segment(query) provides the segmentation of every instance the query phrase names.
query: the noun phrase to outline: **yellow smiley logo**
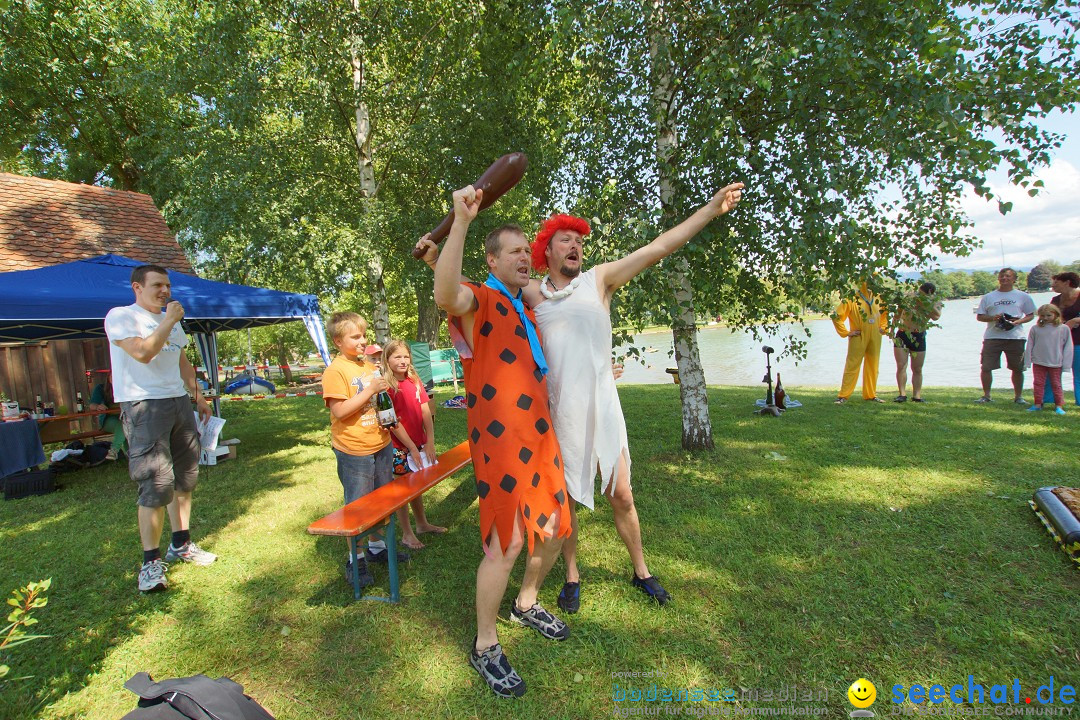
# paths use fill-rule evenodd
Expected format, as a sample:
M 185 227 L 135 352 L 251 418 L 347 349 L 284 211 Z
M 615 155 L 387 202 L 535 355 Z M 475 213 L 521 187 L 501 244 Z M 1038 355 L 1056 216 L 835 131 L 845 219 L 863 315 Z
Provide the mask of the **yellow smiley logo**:
M 849 700 L 854 707 L 864 709 L 873 704 L 876 699 L 876 688 L 872 683 L 864 678 L 860 678 L 849 687 L 848 696 Z

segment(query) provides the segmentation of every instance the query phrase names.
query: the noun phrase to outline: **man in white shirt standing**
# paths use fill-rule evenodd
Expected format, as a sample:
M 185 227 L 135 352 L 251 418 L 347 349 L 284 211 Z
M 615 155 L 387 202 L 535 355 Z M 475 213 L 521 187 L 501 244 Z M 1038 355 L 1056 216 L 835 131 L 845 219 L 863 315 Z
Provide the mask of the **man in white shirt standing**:
M 190 540 L 189 525 L 192 493 L 197 482 L 200 440 L 188 393 L 196 398 L 197 412 L 206 421 L 212 411 L 198 391 L 194 369 L 183 352 L 189 340 L 179 324 L 185 315 L 181 303 L 171 300 L 171 284 L 166 270 L 154 264 L 135 267 L 130 278 L 136 303 L 111 309 L 105 319 L 105 329 L 110 345 L 114 398 L 120 405 L 122 422 L 129 445 L 129 475 L 138 485 L 138 522 L 143 551 L 143 563 L 137 579 L 140 592 L 167 589 L 166 562 L 182 561 L 206 566 L 217 558 Z M 159 546 L 167 506 L 173 537 L 163 563 Z
M 992 371 L 1001 367 L 1001 353 L 1005 354 L 1008 368 L 1011 372 L 1016 404 L 1028 404 L 1022 397 L 1024 374 L 1024 354 L 1026 338 L 1022 325 L 1033 319 L 1036 307 L 1031 296 L 1014 288 L 1018 273 L 1011 268 L 1002 268 L 998 274 L 999 288 L 981 297 L 977 310 L 977 320 L 987 323 L 981 355 L 981 380 L 983 395 L 974 402 L 981 403 L 991 403 Z

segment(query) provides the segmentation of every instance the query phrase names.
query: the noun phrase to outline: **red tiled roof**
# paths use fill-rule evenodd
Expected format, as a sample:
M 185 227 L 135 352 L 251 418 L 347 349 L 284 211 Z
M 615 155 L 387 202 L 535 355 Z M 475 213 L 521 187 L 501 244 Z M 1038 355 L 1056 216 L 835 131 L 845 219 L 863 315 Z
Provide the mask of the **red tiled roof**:
M 112 253 L 187 273 L 193 273 L 191 266 L 149 195 L 87 185 L 0 173 L 0 272 L 32 269 Z

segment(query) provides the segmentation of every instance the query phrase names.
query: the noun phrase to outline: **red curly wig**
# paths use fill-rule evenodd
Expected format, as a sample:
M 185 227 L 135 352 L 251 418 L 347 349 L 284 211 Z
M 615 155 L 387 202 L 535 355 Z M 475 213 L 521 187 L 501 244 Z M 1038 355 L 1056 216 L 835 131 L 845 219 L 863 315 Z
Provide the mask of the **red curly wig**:
M 547 269 L 547 261 L 545 254 L 553 234 L 560 230 L 571 230 L 585 236 L 592 232 L 588 222 L 582 218 L 565 214 L 556 214 L 548 218 L 541 226 L 535 237 L 532 247 L 532 265 L 537 271 L 542 272 Z

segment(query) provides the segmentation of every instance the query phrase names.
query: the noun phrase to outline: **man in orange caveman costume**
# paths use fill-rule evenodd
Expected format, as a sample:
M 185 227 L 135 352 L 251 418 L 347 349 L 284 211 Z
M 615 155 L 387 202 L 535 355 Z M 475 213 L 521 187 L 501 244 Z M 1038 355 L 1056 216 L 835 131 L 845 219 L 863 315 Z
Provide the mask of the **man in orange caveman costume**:
M 455 219 L 435 269 L 434 295 L 437 304 L 447 312 L 463 358 L 468 404 L 468 434 L 480 506 L 480 529 L 486 555 L 478 567 L 476 596 L 477 634 L 468 659 L 495 694 L 506 697 L 523 695 L 526 685 L 510 665 L 498 641 L 496 619 L 510 573 L 527 536 L 529 552 L 521 588 L 511 608 L 510 619 L 554 640 L 563 640 L 570 634 L 565 624 L 537 603 L 537 592 L 571 530 L 561 455 L 549 413 L 546 380 L 547 370 L 533 314 L 521 301 L 521 288 L 529 283 L 530 244 L 517 226 L 502 226 L 488 235 L 484 245 L 490 274 L 483 284 L 460 282 L 463 249 L 467 228 L 478 212 L 483 193 L 469 186 L 453 194 Z

